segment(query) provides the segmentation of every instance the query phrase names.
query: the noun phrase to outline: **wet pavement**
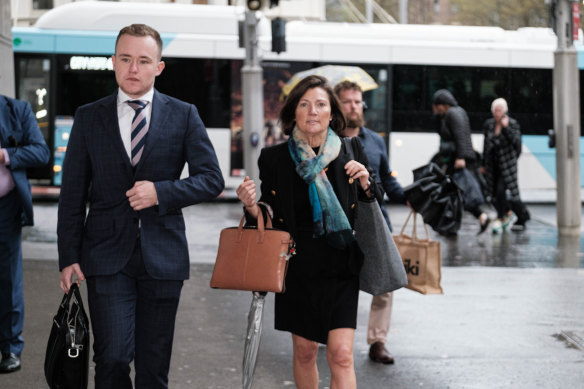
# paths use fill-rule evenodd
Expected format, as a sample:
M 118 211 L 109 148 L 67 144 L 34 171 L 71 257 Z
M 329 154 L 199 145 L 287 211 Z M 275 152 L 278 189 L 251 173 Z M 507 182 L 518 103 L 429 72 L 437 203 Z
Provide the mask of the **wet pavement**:
M 366 329 L 371 296 L 361 293 L 355 344 L 355 364 L 359 388 L 584 388 L 584 231 L 574 239 L 558 239 L 554 204 L 529 204 L 532 219 L 526 231 L 493 235 L 489 231 L 477 237 L 478 222 L 468 214 L 464 216 L 462 229 L 456 238 L 442 237 L 430 230 L 430 237 L 441 242 L 443 266 L 442 277 L 443 295 L 425 296 L 406 289 L 396 291 L 388 347 L 396 359 L 396 364 L 388 366 L 370 362 L 367 356 Z M 238 203 L 216 202 L 186 208 L 185 213 L 191 258 L 191 279 L 185 283 L 178 315 L 170 377 L 170 388 L 241 388 L 241 361 L 251 293 L 213 290 L 208 287 L 221 228 L 237 224 L 241 215 L 241 207 Z M 36 203 L 35 208 L 36 227 L 25 229 L 23 242 L 26 312 L 22 371 L 8 375 L 0 375 L 0 388 L 46 388 L 42 370 L 45 348 L 52 317 L 62 296 L 58 286 L 56 239 L 56 203 Z M 273 330 L 273 295 L 269 293 L 264 316 L 264 330 L 253 388 L 294 388 L 290 335 Z M 389 209 L 397 233 L 407 217 L 408 208 L 392 205 Z M 320 388 L 328 388 L 330 377 L 323 348 L 318 358 L 321 381 Z

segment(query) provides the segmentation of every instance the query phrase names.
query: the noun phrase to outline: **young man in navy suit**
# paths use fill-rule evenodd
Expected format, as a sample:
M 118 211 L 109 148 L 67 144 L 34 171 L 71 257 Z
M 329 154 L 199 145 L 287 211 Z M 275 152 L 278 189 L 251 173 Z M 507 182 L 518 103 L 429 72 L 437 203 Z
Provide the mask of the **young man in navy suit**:
M 167 388 L 176 314 L 183 282 L 189 275 L 189 259 L 182 208 L 215 198 L 224 189 L 224 182 L 215 153 L 204 126 L 194 106 L 160 93 L 154 89 L 154 80 L 165 68 L 161 60 L 162 42 L 157 31 L 146 25 L 135 24 L 122 29 L 118 36 L 112 61 L 119 89 L 112 95 L 77 109 L 64 163 L 57 227 L 62 290 L 67 291 L 75 280 L 87 280 L 88 298 L 94 341 L 95 389 L 131 389 L 130 362 L 135 361 L 135 388 Z M 180 179 L 184 163 L 188 164 L 188 177 Z
M 0 365 L 0 373 L 11 373 L 21 368 L 20 358 L 24 343 L 22 336 L 24 317 L 24 307 L 21 238 L 22 225 L 33 225 L 33 210 L 30 186 L 26 176 L 26 168 L 45 165 L 49 160 L 50 154 L 31 108 L 30 104 L 0 95 L 0 350 L 2 354 Z

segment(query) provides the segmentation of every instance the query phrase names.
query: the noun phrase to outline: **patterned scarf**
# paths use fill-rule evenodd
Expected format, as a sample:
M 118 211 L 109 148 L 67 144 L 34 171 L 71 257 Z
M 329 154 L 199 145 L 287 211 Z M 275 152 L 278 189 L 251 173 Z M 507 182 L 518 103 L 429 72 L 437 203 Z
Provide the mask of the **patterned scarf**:
M 309 186 L 309 198 L 312 208 L 315 238 L 326 233 L 327 242 L 332 246 L 338 248 L 347 248 L 354 239 L 351 226 L 324 171 L 325 167 L 338 156 L 341 148 L 341 140 L 329 127 L 325 143 L 319 148 L 318 156 L 305 140 L 300 137 L 300 130 L 295 126 L 288 142 L 289 152 L 296 166 L 296 170 L 299 175 Z

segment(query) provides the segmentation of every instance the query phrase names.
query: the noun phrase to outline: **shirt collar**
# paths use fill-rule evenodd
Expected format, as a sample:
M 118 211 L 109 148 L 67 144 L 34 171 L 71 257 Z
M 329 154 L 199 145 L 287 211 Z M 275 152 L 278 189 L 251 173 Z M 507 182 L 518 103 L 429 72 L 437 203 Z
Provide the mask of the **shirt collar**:
M 117 100 L 118 104 L 123 103 L 129 100 L 139 100 L 146 101 L 150 103 L 152 103 L 153 98 L 154 90 L 153 88 L 147 92 L 147 93 L 140 97 L 136 99 L 133 99 L 129 97 L 126 93 L 121 90 L 121 88 L 118 88 L 118 95 Z

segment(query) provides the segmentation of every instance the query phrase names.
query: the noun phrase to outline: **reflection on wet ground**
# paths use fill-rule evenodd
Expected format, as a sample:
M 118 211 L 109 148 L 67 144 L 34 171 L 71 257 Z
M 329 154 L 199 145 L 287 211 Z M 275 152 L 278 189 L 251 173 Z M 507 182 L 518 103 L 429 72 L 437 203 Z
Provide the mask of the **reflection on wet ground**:
M 584 245 L 584 239 L 583 235 L 572 237 L 559 237 L 556 227 L 537 220 L 528 221 L 526 230 L 521 232 L 507 231 L 497 234 L 493 234 L 490 229 L 477 236 L 478 229 L 476 220 L 470 215 L 466 214 L 463 219 L 462 226 L 458 236 L 448 237 L 432 234 L 433 238 L 441 242 L 442 262 L 444 266 L 486 266 L 532 268 L 584 268 L 584 254 L 581 249 Z
M 527 206 L 532 214 L 532 220 L 528 222 L 526 230 L 521 232 L 508 231 L 494 236 L 489 228 L 482 235 L 477 235 L 479 227 L 476 219 L 470 213 L 465 213 L 458 236 L 452 237 L 441 236 L 429 228 L 431 238 L 441 242 L 442 266 L 477 266 L 531 268 L 584 268 L 584 227 L 579 237 L 559 237 L 555 222 L 555 204 L 532 204 Z M 219 235 L 222 228 L 238 224 L 242 214 L 242 205 L 238 202 L 217 201 L 189 207 L 183 210 L 192 263 L 214 263 L 217 249 Z M 23 229 L 23 246 L 25 258 L 57 260 L 56 239 L 57 203 L 35 203 L 35 226 Z M 394 229 L 394 235 L 399 233 L 409 213 L 409 208 L 403 205 L 389 205 L 388 209 Z M 425 238 L 425 232 L 418 224 L 418 233 Z M 405 232 L 410 233 L 411 224 Z

